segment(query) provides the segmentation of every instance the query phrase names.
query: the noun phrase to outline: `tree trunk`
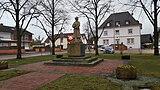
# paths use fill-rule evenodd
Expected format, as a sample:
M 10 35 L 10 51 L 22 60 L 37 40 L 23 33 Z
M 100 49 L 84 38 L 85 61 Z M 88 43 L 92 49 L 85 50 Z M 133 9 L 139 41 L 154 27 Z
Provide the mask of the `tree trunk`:
M 21 34 L 20 36 L 21 32 L 21 31 L 19 27 L 19 0 L 16 0 L 17 5 L 16 14 L 16 24 L 17 38 L 17 59 L 21 59 L 22 58 L 21 53 Z
M 99 55 L 98 50 L 98 38 L 96 36 L 95 41 L 95 46 L 94 47 L 96 56 L 97 55 Z
M 53 37 L 55 36 L 53 34 L 52 41 L 52 55 L 55 55 L 55 41 Z
M 159 39 L 159 31 L 157 27 L 157 15 L 158 17 L 157 10 L 157 0 L 154 0 L 154 55 L 159 55 L 158 43 Z
M 99 55 L 98 50 L 98 12 L 97 8 L 98 8 L 97 4 L 95 4 L 95 26 L 96 30 L 95 43 L 95 54 L 98 55 Z
M 54 8 L 55 10 L 54 5 L 54 0 L 52 0 L 52 55 L 55 55 L 55 43 L 54 30 Z

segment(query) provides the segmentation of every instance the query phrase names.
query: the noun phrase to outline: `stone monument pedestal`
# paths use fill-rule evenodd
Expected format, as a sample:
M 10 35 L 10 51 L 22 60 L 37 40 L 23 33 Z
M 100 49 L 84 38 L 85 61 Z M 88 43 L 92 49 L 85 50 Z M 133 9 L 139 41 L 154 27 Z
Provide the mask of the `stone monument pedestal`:
M 80 28 L 80 22 L 78 20 L 78 16 L 77 18 L 76 16 L 75 21 L 72 26 L 74 29 L 73 38 L 72 42 L 69 43 L 67 47 L 67 56 L 60 55 L 56 55 L 58 56 L 52 60 L 48 61 L 45 61 L 44 64 L 51 65 L 68 65 L 83 66 L 92 66 L 97 64 L 103 61 L 103 59 L 100 59 L 94 56 L 93 57 L 91 56 L 85 56 L 85 46 L 82 42 L 80 32 L 79 26 Z
M 51 65 L 65 65 L 80 66 L 93 66 L 103 61 L 103 59 L 98 58 L 94 56 L 93 57 L 91 56 L 85 56 L 85 45 L 81 42 L 73 42 L 69 44 L 68 45 L 67 52 L 67 56 L 59 55 L 57 55 L 57 57 L 50 61 L 45 61 L 44 64 Z
M 67 45 L 68 46 L 67 51 L 68 56 L 71 57 L 78 57 L 85 56 L 85 45 L 83 43 L 79 42 L 74 42 Z
M 73 42 L 69 44 L 68 45 L 67 52 L 67 56 L 59 55 L 57 55 L 57 57 L 50 61 L 45 61 L 44 64 L 51 65 L 65 65 L 80 66 L 93 66 L 103 61 L 103 59 L 100 59 L 94 56 L 93 57 L 91 56 L 85 55 L 85 45 L 81 42 Z

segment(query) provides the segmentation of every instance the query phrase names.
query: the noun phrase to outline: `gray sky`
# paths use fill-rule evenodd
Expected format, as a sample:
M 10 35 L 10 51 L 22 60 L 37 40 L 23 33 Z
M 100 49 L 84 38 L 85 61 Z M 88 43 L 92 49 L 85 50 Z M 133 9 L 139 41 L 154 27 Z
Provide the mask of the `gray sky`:
M 146 16 L 147 15 L 142 14 L 139 18 L 139 12 L 138 10 L 133 13 L 133 17 L 141 23 L 142 23 L 142 34 L 153 34 L 153 27 Z M 2 18 L 0 19 L 0 23 L 2 23 L 7 26 L 13 26 L 14 28 L 15 24 L 15 23 L 12 18 L 9 14 L 4 14 Z M 33 33 L 34 34 L 33 38 L 38 37 L 40 35 L 42 37 L 46 37 L 46 36 L 43 30 L 42 30 L 31 25 L 30 25 L 27 30 Z M 65 32 L 73 32 L 72 29 L 71 25 L 74 21 L 74 17 L 78 15 L 79 14 L 70 14 L 69 26 L 68 24 L 66 28 L 67 31 Z M 83 33 L 82 29 L 83 29 L 82 27 L 84 23 L 85 23 L 83 18 L 79 18 L 79 19 L 81 23 L 81 28 L 80 26 L 81 30 L 81 33 Z M 114 9 L 118 11 L 114 11 L 116 12 L 120 12 L 125 11 L 125 9 L 123 10 L 124 9 L 120 9 L 122 10 Z M 32 21 L 32 23 L 35 23 L 35 21 Z M 110 14 L 112 13 L 108 14 L 108 17 Z

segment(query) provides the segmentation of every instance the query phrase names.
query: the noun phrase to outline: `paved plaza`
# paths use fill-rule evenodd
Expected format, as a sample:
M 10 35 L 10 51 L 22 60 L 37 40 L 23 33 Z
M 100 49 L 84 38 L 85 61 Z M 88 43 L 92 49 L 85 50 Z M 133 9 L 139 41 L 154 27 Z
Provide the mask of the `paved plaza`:
M 32 90 L 45 84 L 57 79 L 62 76 L 66 74 L 77 73 L 81 73 L 98 74 L 109 73 L 113 73 L 116 67 L 120 65 L 123 65 L 123 61 L 121 60 L 113 60 L 105 59 L 104 61 L 95 66 L 88 66 L 90 67 L 84 66 L 62 66 L 46 65 L 42 64 L 45 62 L 40 62 L 36 63 L 23 65 L 19 66 L 15 69 L 20 70 L 35 71 L 33 72 L 19 76 L 3 81 L 0 81 L 0 90 Z

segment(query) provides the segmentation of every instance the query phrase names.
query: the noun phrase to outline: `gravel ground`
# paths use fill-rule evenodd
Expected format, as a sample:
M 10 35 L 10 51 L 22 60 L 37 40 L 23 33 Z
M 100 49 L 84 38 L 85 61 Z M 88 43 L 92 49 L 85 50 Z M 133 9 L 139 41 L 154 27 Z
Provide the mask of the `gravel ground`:
M 151 77 L 147 76 L 138 76 L 137 79 L 133 80 L 124 80 L 126 81 L 119 79 L 118 79 L 114 76 L 108 76 L 107 79 L 108 79 L 112 82 L 118 84 L 122 86 L 122 90 L 134 90 L 133 86 L 134 87 L 137 87 L 146 86 L 148 82 L 149 83 L 154 83 L 152 82 L 156 83 L 160 83 L 160 78 Z M 149 89 L 144 89 L 147 90 Z

